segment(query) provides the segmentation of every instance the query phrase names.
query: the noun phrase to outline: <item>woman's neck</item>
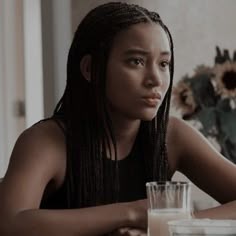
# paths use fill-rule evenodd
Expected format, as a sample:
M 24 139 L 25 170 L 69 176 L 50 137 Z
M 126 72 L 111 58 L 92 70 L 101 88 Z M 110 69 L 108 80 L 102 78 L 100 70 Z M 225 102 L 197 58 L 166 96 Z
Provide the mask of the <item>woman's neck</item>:
M 117 149 L 117 159 L 120 160 L 125 158 L 130 152 L 133 146 L 137 136 L 139 130 L 140 124 L 140 120 L 125 120 L 127 121 L 117 119 L 113 119 L 113 128 L 116 141 Z M 114 149 L 112 152 L 112 159 L 114 159 Z

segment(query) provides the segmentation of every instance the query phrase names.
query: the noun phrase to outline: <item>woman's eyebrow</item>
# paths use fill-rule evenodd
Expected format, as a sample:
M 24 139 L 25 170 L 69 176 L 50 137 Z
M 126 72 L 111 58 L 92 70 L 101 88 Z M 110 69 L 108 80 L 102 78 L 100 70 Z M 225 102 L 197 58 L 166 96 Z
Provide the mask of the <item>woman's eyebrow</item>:
M 129 49 L 125 51 L 124 54 L 127 55 L 131 55 L 135 54 L 146 55 L 150 54 L 150 52 L 142 49 Z M 170 51 L 162 51 L 160 54 L 163 56 L 169 56 L 171 55 Z
M 163 56 L 170 56 L 171 54 L 171 52 L 169 51 L 162 51 L 160 54 Z
M 124 54 L 126 55 L 130 55 L 137 54 L 146 55 L 150 54 L 150 52 L 142 49 L 129 49 L 125 51 Z

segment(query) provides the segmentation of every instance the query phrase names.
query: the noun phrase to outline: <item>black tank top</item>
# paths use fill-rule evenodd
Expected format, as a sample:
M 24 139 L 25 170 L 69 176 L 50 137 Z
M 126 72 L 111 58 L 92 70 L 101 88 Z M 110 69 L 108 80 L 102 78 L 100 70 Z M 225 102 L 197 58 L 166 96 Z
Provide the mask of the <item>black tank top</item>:
M 119 161 L 119 182 L 120 186 L 119 197 L 119 202 L 126 202 L 146 198 L 146 191 L 145 186 L 146 178 L 144 161 L 144 157 L 142 154 L 141 146 L 138 137 L 136 140 L 131 151 L 127 157 Z M 66 196 L 66 188 L 64 183 L 59 189 L 46 198 L 43 198 L 40 207 L 42 209 L 67 209 Z M 61 128 L 65 131 L 59 122 L 57 122 L 60 128 Z
M 119 161 L 119 181 L 120 185 L 119 198 L 119 202 L 123 202 L 132 201 L 140 199 L 146 198 L 146 192 L 145 185 L 146 181 L 145 166 L 140 143 L 139 143 L 137 139 L 130 153 L 127 157 L 122 160 Z

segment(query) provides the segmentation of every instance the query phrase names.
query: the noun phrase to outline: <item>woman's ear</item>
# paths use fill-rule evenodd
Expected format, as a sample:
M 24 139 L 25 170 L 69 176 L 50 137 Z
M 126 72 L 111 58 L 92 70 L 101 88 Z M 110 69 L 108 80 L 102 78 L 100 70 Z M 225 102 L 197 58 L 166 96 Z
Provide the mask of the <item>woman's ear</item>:
M 84 56 L 83 57 L 80 62 L 80 69 L 82 74 L 87 81 L 90 82 L 91 78 L 91 55 L 88 54 Z

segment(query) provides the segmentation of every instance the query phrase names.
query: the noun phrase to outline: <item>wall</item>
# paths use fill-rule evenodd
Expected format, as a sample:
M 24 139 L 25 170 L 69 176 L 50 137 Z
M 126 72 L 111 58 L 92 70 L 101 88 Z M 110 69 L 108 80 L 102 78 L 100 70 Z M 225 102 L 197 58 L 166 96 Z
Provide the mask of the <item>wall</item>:
M 0 147 L 0 178 L 4 176 L 12 150 L 16 140 L 22 131 L 43 117 L 43 94 L 42 89 L 43 85 L 42 70 L 41 14 L 41 5 L 39 0 L 1 0 L 0 3 L 0 87 Z
M 19 102 L 24 101 L 24 82 L 23 41 L 23 0 L 1 0 L 0 3 L 0 178 L 4 176 L 12 149 L 19 134 L 25 127 L 25 118 L 19 112 L 18 108 Z
M 23 0 L 23 20 L 24 46 L 23 44 L 24 52 L 24 57 L 21 59 L 24 60 L 24 74 L 25 92 L 26 128 L 30 127 L 35 123 L 44 118 L 43 89 L 43 78 L 42 45 L 42 29 L 41 20 L 42 22 L 41 13 L 41 2 L 37 0 Z
M 61 97 L 64 91 L 66 82 L 66 72 L 67 56 L 72 37 L 71 24 L 71 5 L 70 1 L 60 0 L 41 0 L 42 10 L 42 30 L 43 52 L 43 66 L 44 70 L 43 74 L 44 78 L 44 109 L 45 117 L 51 116 L 55 106 Z

